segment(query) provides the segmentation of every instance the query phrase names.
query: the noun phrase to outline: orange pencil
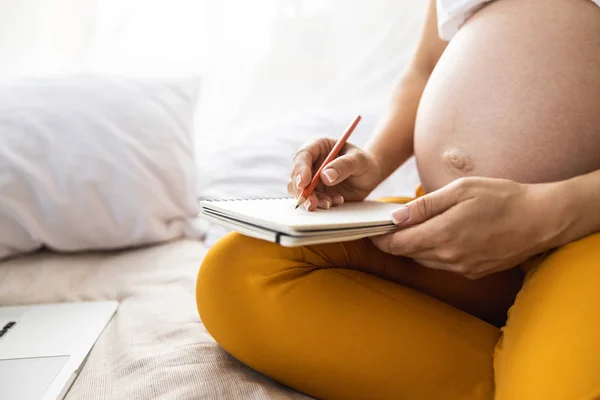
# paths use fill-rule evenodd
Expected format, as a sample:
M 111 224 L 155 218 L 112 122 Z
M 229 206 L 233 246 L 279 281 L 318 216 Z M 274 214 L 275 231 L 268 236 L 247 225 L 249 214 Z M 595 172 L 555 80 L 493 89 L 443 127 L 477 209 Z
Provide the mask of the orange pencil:
M 325 166 L 331 162 L 335 158 L 336 158 L 342 148 L 343 147 L 361 119 L 359 114 L 336 143 L 322 164 L 313 177 L 310 183 L 302 192 L 297 202 L 296 209 L 303 204 L 306 200 L 313 192 L 315 188 L 320 181 L 320 175 Z

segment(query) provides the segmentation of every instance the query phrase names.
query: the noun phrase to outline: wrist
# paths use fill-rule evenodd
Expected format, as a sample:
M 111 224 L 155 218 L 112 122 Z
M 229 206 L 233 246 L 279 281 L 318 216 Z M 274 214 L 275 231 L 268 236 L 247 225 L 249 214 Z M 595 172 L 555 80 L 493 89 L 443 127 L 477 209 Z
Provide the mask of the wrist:
M 536 209 L 541 222 L 539 226 L 540 242 L 544 250 L 561 246 L 586 236 L 597 231 L 597 217 L 593 210 L 594 201 L 590 201 L 589 185 L 580 176 L 563 181 L 533 185 L 535 194 L 531 205 Z
M 371 153 L 369 152 L 367 153 L 371 159 L 375 169 L 376 169 L 377 173 L 377 177 L 376 186 L 383 182 L 388 175 L 385 174 L 386 167 L 385 163 L 386 161 L 384 157 L 375 153 Z
M 411 153 L 405 155 L 403 151 L 399 150 L 395 152 L 391 153 L 388 151 L 380 151 L 380 149 L 367 147 L 365 151 L 371 158 L 379 170 L 379 184 L 383 181 L 398 169 L 411 155 Z
M 600 171 L 596 171 L 585 175 L 578 176 L 568 180 L 556 183 L 561 187 L 562 194 L 565 196 L 565 202 L 567 206 L 567 213 L 569 214 L 570 228 L 566 233 L 567 243 L 584 237 L 600 231 L 600 214 L 599 210 L 600 200 Z

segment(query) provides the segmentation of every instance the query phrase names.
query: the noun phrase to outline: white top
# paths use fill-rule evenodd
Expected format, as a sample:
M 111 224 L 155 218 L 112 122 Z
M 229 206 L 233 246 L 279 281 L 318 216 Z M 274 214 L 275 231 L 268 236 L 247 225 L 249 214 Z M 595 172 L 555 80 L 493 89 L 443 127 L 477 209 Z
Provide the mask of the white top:
M 486 3 L 491 0 L 436 0 L 437 9 L 438 29 L 439 35 L 441 39 L 448 41 L 453 37 L 464 23 Z M 600 0 L 592 0 L 596 5 L 600 6 Z
M 448 41 L 452 38 L 464 23 L 481 7 L 490 0 L 436 0 L 437 9 L 438 29 L 439 35 L 441 39 Z

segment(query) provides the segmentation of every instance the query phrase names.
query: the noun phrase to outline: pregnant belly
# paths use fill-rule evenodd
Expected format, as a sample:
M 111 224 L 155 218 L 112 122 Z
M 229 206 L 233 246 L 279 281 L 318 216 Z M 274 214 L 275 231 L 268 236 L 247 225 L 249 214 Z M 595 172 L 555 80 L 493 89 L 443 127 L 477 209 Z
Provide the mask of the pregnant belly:
M 481 176 L 505 178 L 527 183 L 556 181 L 600 169 L 600 8 L 588 0 L 496 0 L 477 12 L 455 36 L 440 59 L 424 91 L 417 115 L 415 130 L 415 154 L 423 188 L 427 191 L 434 190 L 462 176 Z

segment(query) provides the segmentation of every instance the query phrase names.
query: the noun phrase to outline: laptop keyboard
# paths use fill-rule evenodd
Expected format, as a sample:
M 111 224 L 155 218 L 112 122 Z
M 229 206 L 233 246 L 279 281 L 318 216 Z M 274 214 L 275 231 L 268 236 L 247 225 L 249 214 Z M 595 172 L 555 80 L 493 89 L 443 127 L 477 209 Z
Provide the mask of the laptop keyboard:
M 16 321 L 8 321 L 0 330 L 0 338 L 6 334 L 15 324 L 16 326 Z

